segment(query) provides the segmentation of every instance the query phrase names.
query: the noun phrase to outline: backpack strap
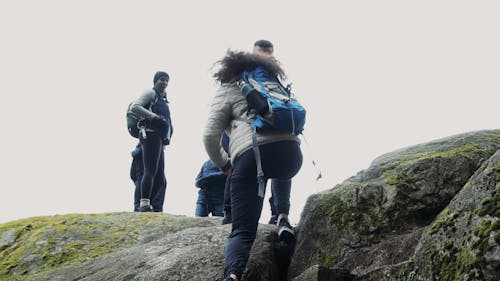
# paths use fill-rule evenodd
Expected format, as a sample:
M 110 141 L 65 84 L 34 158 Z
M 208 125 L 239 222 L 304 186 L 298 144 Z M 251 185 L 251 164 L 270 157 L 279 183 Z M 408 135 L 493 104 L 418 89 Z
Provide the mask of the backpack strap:
M 139 120 L 141 121 L 137 123 L 137 128 L 138 128 L 141 135 L 142 135 L 143 139 L 147 139 L 146 128 L 146 126 L 144 122 L 140 122 L 145 120 Z M 155 97 L 150 104 L 149 109 L 150 111 L 155 113 L 156 108 L 156 104 L 158 100 L 158 97 L 156 91 L 155 92 Z
M 258 188 L 258 193 L 259 197 L 264 198 L 265 190 L 265 180 L 263 171 L 262 167 L 262 163 L 260 154 L 260 150 L 258 145 L 256 127 L 252 126 L 253 131 L 252 134 L 252 143 L 254 155 L 256 163 L 257 171 L 257 179 L 259 187 Z M 252 123 L 250 120 L 242 118 L 238 118 L 234 119 L 237 121 L 241 121 L 247 123 L 251 125 Z

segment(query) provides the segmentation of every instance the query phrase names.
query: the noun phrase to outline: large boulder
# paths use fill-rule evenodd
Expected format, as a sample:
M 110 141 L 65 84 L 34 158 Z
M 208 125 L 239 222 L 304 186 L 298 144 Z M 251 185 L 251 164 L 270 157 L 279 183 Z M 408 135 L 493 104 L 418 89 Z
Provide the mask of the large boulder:
M 299 222 L 297 247 L 290 268 L 290 277 L 297 276 L 311 266 L 318 265 L 328 268 L 338 267 L 346 269 L 364 280 L 379 280 L 387 275 L 397 271 L 408 263 L 423 231 L 449 203 L 454 196 L 458 193 L 485 160 L 491 157 L 500 147 L 500 129 L 462 134 L 398 150 L 381 156 L 373 161 L 369 168 L 348 179 L 330 190 L 309 197 Z
M 500 280 L 500 150 L 487 161 L 481 167 L 467 183 L 457 196 L 452 200 L 446 209 L 441 212 L 437 218 L 424 234 L 418 245 L 413 259 L 415 264 L 413 268 L 415 280 Z
M 26 219 L 0 225 L 1 248 L 0 280 L 49 280 L 53 281 L 84 280 L 160 280 L 166 281 L 181 280 L 218 281 L 223 280 L 223 256 L 225 244 L 230 230 L 230 225 L 221 226 L 221 220 L 214 218 L 194 218 L 155 213 L 111 213 L 109 214 L 77 214 Z M 274 250 L 280 245 L 277 241 L 276 226 L 270 225 L 260 225 L 256 239 L 245 274 L 252 280 L 280 280 L 287 272 L 280 267 Z

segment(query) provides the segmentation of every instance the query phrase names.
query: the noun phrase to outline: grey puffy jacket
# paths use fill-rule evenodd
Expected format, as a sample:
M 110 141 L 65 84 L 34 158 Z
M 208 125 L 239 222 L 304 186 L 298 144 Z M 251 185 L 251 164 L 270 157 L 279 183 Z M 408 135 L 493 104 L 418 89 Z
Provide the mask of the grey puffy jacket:
M 203 136 L 203 143 L 211 161 L 219 167 L 224 167 L 230 159 L 231 154 L 231 162 L 238 158 L 241 154 L 252 148 L 252 136 L 253 130 L 250 124 L 236 120 L 237 118 L 251 119 L 255 116 L 248 115 L 248 107 L 247 102 L 240 90 L 234 83 L 232 84 L 222 85 L 215 94 L 210 107 L 208 117 Z M 298 137 L 289 133 L 273 132 L 257 133 L 257 138 L 259 145 L 279 141 L 292 140 L 300 143 Z M 230 137 L 229 147 L 229 156 L 220 146 L 221 136 L 225 130 Z

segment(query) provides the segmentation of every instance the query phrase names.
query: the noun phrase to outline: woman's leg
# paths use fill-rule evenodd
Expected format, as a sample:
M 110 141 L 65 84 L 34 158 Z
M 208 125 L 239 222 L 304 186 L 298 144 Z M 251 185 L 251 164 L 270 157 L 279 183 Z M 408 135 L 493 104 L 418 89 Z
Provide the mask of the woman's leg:
M 232 222 L 231 204 L 231 200 L 230 187 L 231 186 L 230 182 L 231 180 L 231 176 L 228 176 L 226 180 L 224 192 L 224 218 L 222 224 L 227 224 Z
M 273 215 L 285 214 L 289 215 L 290 205 L 291 179 L 272 179 L 271 186 L 273 197 L 274 211 Z
M 278 234 L 279 240 L 289 244 L 295 243 L 295 234 L 293 229 L 288 220 L 288 216 L 290 205 L 291 178 L 298 172 L 302 164 L 302 155 L 298 143 L 288 141 L 273 143 L 262 146 L 263 162 L 263 166 L 264 174 L 268 177 L 273 178 L 272 185 L 272 189 L 277 216 Z
M 263 199 L 258 196 L 258 186 L 256 176 L 256 168 L 254 155 L 251 149 L 240 156 L 234 163 L 234 169 L 231 178 L 231 201 L 232 223 L 232 231 L 228 239 L 225 251 L 225 276 L 229 276 L 231 273 L 236 275 L 240 281 L 245 268 L 253 242 L 255 238 L 259 219 L 262 208 Z
M 244 271 L 252 245 L 255 239 L 258 223 L 262 208 L 263 198 L 258 196 L 258 189 L 256 165 L 253 150 L 249 150 L 241 155 L 234 163 L 231 179 L 231 204 L 233 220 L 232 231 L 228 239 L 225 251 L 225 277 L 234 274 L 240 279 Z M 293 141 L 281 141 L 260 146 L 262 164 L 265 176 L 269 178 L 290 179 L 297 174 L 302 164 L 302 156 L 298 142 Z M 282 194 L 274 194 L 278 197 Z

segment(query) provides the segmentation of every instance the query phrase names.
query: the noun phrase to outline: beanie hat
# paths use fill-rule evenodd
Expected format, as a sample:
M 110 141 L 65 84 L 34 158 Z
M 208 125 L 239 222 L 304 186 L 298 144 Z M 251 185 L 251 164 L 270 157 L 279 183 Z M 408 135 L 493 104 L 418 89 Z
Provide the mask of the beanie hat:
M 161 78 L 167 76 L 165 77 L 169 78 L 169 75 L 165 72 L 161 71 L 157 71 L 154 76 L 153 82 L 155 85 L 157 81 Z
M 259 40 L 254 43 L 254 46 L 257 46 L 263 48 L 273 48 L 273 46 L 272 42 L 271 42 L 267 40 Z

